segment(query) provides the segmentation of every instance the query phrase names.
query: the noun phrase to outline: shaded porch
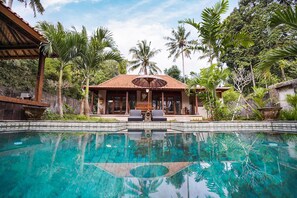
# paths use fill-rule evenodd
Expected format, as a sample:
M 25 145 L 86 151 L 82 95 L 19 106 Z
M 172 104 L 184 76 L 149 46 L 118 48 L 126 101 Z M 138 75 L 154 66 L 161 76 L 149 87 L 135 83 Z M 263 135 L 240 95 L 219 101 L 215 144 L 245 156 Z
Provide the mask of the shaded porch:
M 35 108 L 35 109 L 48 107 L 49 105 L 42 102 L 42 92 L 44 77 L 44 70 L 45 56 L 41 53 L 40 48 L 40 44 L 47 42 L 45 38 L 15 13 L 13 12 L 7 7 L 0 3 L 0 60 L 17 59 L 38 59 L 38 71 L 36 77 L 36 82 L 35 93 L 33 97 L 24 98 L 15 98 L 4 96 L 0 96 L 0 119 L 3 120 L 20 119 L 24 119 L 24 112 L 23 107 Z

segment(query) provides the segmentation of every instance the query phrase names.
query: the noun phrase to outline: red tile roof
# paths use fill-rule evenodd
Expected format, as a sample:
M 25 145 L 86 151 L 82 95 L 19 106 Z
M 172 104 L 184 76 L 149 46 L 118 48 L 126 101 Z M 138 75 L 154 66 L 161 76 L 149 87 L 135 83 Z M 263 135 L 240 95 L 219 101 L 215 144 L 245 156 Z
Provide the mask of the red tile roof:
M 119 75 L 98 85 L 96 85 L 90 86 L 90 90 L 105 89 L 136 89 L 143 88 L 137 86 L 132 83 L 132 80 L 141 75 Z M 155 75 L 168 82 L 166 86 L 159 88 L 155 88 L 156 91 L 156 89 L 161 90 L 183 90 L 187 88 L 187 85 L 167 75 Z

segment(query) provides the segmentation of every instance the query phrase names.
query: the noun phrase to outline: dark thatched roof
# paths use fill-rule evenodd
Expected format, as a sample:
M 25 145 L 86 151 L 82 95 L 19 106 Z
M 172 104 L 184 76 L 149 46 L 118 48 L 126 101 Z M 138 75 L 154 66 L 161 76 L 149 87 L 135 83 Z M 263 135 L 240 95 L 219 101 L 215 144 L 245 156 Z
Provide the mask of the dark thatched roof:
M 33 28 L 20 17 L 9 8 L 4 5 L 0 2 L 0 59 L 31 59 L 39 57 L 39 47 L 42 42 L 47 42 L 45 38 L 37 31 Z

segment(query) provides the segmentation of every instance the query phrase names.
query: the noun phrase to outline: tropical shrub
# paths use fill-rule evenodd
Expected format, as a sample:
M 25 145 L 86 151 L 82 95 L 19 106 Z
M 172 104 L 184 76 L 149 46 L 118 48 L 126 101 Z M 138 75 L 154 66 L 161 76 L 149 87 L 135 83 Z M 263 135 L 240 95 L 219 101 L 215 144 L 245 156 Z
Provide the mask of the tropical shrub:
M 67 114 L 65 113 L 62 119 L 59 115 L 60 114 L 54 113 L 49 110 L 45 112 L 42 118 L 44 120 L 52 120 L 69 121 L 85 121 L 102 122 L 115 122 L 119 121 L 115 119 L 105 118 L 88 117 L 85 115 Z
M 293 95 L 287 95 L 286 100 L 292 108 L 293 109 L 287 110 L 282 110 L 280 113 L 280 119 L 283 120 L 297 120 L 297 94 Z

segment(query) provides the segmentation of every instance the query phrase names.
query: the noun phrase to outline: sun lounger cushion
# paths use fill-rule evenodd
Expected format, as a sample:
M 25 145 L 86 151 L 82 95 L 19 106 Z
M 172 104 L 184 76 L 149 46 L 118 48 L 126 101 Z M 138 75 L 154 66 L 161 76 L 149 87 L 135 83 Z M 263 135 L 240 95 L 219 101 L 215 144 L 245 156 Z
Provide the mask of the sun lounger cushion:
M 141 110 L 130 110 L 130 116 L 128 117 L 128 121 L 143 121 L 143 117 L 141 113 Z
M 161 110 L 152 110 L 152 121 L 167 121 L 167 118 L 163 116 L 163 111 Z

